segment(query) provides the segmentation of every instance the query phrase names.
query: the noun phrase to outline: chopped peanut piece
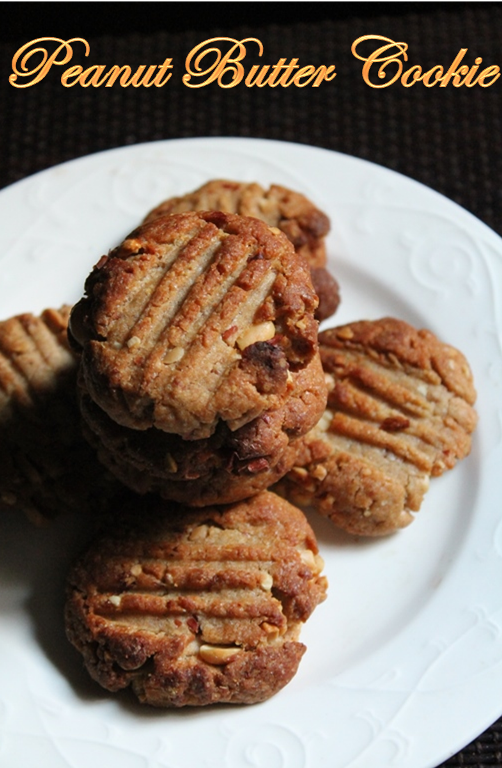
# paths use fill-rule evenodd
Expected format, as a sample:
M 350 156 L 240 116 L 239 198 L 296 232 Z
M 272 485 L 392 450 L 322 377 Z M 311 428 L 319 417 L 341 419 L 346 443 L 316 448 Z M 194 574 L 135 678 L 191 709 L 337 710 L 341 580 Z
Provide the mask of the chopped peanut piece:
M 231 660 L 241 649 L 236 647 L 232 648 L 227 647 L 215 646 L 206 644 L 200 646 L 199 653 L 200 658 L 207 663 L 215 665 L 224 665 L 231 661 Z
M 276 333 L 276 329 L 274 323 L 271 321 L 265 321 L 265 322 L 254 325 L 245 330 L 237 339 L 236 342 L 237 346 L 242 350 L 255 343 L 272 339 Z
M 141 343 L 141 339 L 137 336 L 132 336 L 126 343 L 126 344 L 128 348 L 132 348 L 136 347 Z
M 177 362 L 182 359 L 185 353 L 184 349 L 180 347 L 176 347 L 171 349 L 165 354 L 164 358 L 164 362 L 169 364 Z
M 263 573 L 262 577 L 261 578 L 261 586 L 263 590 L 267 591 L 271 589 L 273 585 L 273 580 L 272 576 L 268 573 Z

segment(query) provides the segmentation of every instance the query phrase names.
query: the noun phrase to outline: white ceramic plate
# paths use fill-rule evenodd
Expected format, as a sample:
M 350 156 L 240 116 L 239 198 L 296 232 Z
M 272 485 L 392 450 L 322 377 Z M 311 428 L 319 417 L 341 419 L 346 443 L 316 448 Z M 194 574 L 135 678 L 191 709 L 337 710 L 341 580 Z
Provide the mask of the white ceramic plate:
M 335 322 L 392 315 L 433 331 L 468 355 L 477 381 L 480 420 L 471 455 L 453 471 L 433 482 L 420 512 L 411 527 L 385 540 L 359 541 L 347 537 L 316 516 L 310 518 L 318 536 L 330 583 L 329 599 L 316 610 L 301 635 L 308 649 L 295 680 L 271 700 L 256 706 L 156 712 L 138 705 L 127 695 L 109 696 L 87 678 L 77 653 L 65 642 L 61 616 L 64 575 L 79 541 L 79 526 L 73 518 L 61 519 L 43 531 L 32 528 L 20 515 L 5 515 L 0 524 L 0 765 L 4 768 L 109 768 L 380 768 L 432 768 L 448 758 L 491 724 L 502 712 L 502 386 L 502 239 L 464 210 L 420 184 L 364 161 L 316 148 L 279 142 L 227 138 L 167 141 L 119 149 L 76 160 L 24 180 L 0 193 L 0 231 L 2 235 L 0 316 L 73 302 L 81 295 L 83 280 L 97 259 L 131 230 L 151 207 L 167 196 L 183 193 L 214 177 L 282 184 L 303 191 L 331 216 L 333 231 L 328 244 L 332 268 L 342 285 L 343 300 Z

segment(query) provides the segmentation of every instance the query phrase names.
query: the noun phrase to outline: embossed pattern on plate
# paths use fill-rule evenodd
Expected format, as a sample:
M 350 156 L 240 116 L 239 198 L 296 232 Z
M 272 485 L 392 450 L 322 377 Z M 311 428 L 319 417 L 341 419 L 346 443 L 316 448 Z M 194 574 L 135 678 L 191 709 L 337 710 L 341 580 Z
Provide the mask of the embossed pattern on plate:
M 118 149 L 76 160 L 17 183 L 0 193 L 0 224 L 3 237 L 0 286 L 1 317 L 77 300 L 90 267 L 164 197 L 188 191 L 213 177 L 284 184 L 304 192 L 332 217 L 332 231 L 328 243 L 331 268 L 342 286 L 342 303 L 335 323 L 390 314 L 431 330 L 466 353 L 475 373 L 480 419 L 471 456 L 450 473 L 434 481 L 413 526 L 386 540 L 356 542 L 316 516 L 309 517 L 317 533 L 330 584 L 329 599 L 317 609 L 301 635 L 308 649 L 295 680 L 277 696 L 260 706 L 159 713 L 136 706 L 126 695 L 108 696 L 88 680 L 62 632 L 61 591 L 67 565 L 80 544 L 78 520 L 61 519 L 40 532 L 12 513 L 0 520 L 0 765 L 15 768 L 36 764 L 40 768 L 103 768 L 117 761 L 124 768 L 370 768 L 380 765 L 433 768 L 472 739 L 502 713 L 502 528 L 499 509 L 502 457 L 502 241 L 491 230 L 455 204 L 411 180 L 361 160 L 311 147 L 271 141 L 221 138 L 166 141 Z

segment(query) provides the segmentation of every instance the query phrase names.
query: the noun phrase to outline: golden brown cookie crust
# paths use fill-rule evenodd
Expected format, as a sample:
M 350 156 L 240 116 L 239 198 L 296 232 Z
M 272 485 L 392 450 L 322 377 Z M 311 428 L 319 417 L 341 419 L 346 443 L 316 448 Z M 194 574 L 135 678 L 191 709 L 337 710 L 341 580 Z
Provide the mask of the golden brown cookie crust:
M 296 444 L 296 463 L 284 481 L 285 494 L 298 503 L 311 504 L 345 530 L 360 535 L 383 535 L 409 524 L 420 507 L 431 477 L 441 474 L 469 454 L 477 417 L 473 407 L 476 397 L 471 369 L 463 354 L 453 347 L 443 343 L 429 330 L 418 330 L 404 322 L 391 318 L 352 323 L 322 332 L 319 337 L 323 367 L 331 382 L 327 410 L 317 426 Z
M 96 266 L 86 282 L 86 296 L 73 311 L 70 324 L 72 339 L 82 347 L 82 369 L 87 389 L 95 401 L 116 422 L 136 430 L 155 427 L 190 440 L 211 436 L 221 419 L 234 430 L 271 409 L 279 407 L 289 397 L 296 372 L 304 368 L 317 353 L 317 323 L 313 316 L 318 303 L 306 264 L 297 258 L 288 238 L 257 220 L 214 211 L 159 217 L 139 228 Z
M 81 652 L 90 675 L 108 690 L 115 691 L 130 686 L 141 702 L 160 707 L 200 706 L 217 703 L 255 703 L 269 698 L 290 681 L 306 648 L 298 641 L 299 629 L 326 595 L 326 579 L 320 575 L 322 568 L 315 537 L 302 512 L 267 491 L 232 507 L 211 507 L 195 511 L 135 498 L 129 513 L 118 510 L 117 522 L 101 535 L 75 565 L 69 576 L 65 614 L 68 639 Z

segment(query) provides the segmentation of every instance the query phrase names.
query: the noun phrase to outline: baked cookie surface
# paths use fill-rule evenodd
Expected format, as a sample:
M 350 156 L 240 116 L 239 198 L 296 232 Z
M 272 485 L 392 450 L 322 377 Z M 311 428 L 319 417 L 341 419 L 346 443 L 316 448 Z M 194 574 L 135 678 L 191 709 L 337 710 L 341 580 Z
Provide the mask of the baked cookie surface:
M 121 511 L 116 520 L 79 559 L 69 575 L 65 614 L 68 639 L 82 654 L 90 675 L 105 688 L 113 692 L 130 686 L 141 702 L 160 707 L 200 706 L 216 703 L 254 703 L 267 699 L 288 683 L 296 672 L 305 647 L 298 639 L 300 628 L 326 594 L 326 579 L 320 575 L 323 565 L 313 533 L 303 513 L 268 491 L 231 507 L 209 507 L 199 511 L 164 506 L 156 500 L 134 499 L 131 516 Z
M 139 228 L 108 256 L 102 258 L 86 281 L 86 296 L 72 312 L 70 327 L 72 339 L 82 350 L 82 369 L 86 389 L 97 404 L 117 423 L 135 429 L 157 428 L 191 440 L 209 437 L 223 420 L 233 431 L 269 410 L 281 406 L 290 395 L 296 375 L 317 355 L 317 322 L 314 318 L 317 300 L 306 265 L 297 259 L 290 241 L 278 230 L 271 231 L 262 221 L 214 211 L 161 216 Z
M 266 189 L 257 183 L 245 183 L 223 179 L 216 179 L 208 182 L 192 192 L 163 201 L 146 216 L 145 221 L 149 221 L 161 215 L 191 211 L 216 210 L 262 219 L 268 226 L 280 228 L 293 244 L 297 253 L 303 255 L 311 267 L 325 267 L 327 259 L 324 240 L 330 229 L 330 219 L 303 194 L 275 184 Z
M 455 348 L 443 343 L 429 331 L 416 329 L 402 321 L 390 317 L 375 321 L 361 321 L 325 331 L 319 335 L 321 356 L 324 370 L 331 381 L 327 410 L 316 427 L 296 444 L 298 449 L 295 466 L 287 476 L 284 485 L 286 495 L 298 503 L 310 504 L 346 531 L 363 535 L 383 535 L 409 524 L 420 507 L 431 476 L 438 476 L 470 453 L 472 434 L 478 421 L 474 406 L 476 397 L 471 370 L 465 357 Z
M 82 436 L 80 428 L 80 416 L 76 396 L 77 359 L 68 346 L 67 329 L 70 306 L 57 310 L 48 308 L 39 317 L 28 312 L 0 322 L 0 507 L 21 509 L 33 522 L 40 523 L 68 510 L 87 511 L 100 508 L 104 500 L 114 489 L 116 482 L 103 468 Z
M 330 221 L 327 215 L 302 194 L 279 185 L 271 185 L 267 190 L 256 182 L 246 183 L 222 179 L 216 179 L 208 182 L 192 192 L 165 200 L 148 214 L 145 220 L 149 221 L 161 215 L 191 211 L 210 210 L 219 210 L 229 213 L 255 217 L 264 221 L 270 226 L 281 229 L 293 244 L 297 253 L 306 260 L 311 270 L 312 281 L 319 298 L 319 304 L 316 310 L 316 319 L 322 320 L 334 314 L 340 302 L 340 291 L 338 283 L 326 268 L 327 262 L 325 239 L 330 230 Z

